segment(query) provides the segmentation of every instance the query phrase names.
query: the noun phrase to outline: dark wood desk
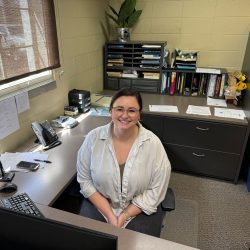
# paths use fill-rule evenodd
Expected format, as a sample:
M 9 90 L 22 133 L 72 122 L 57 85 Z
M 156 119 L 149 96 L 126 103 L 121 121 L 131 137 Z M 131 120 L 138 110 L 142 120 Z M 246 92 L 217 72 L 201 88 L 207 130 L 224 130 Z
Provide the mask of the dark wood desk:
M 173 250 L 188 250 L 197 249 L 191 247 L 139 233 L 129 230 L 116 228 L 109 224 L 101 222 L 63 211 L 50 207 L 70 183 L 76 174 L 76 164 L 77 152 L 83 141 L 86 134 L 92 129 L 101 125 L 106 124 L 110 121 L 110 117 L 91 116 L 87 116 L 78 126 L 72 129 L 58 131 L 58 134 L 62 143 L 61 145 L 47 151 L 49 155 L 49 159 L 53 164 L 46 164 L 45 167 L 35 172 L 25 173 L 17 172 L 12 182 L 18 185 L 18 193 L 26 192 L 37 205 L 40 210 L 47 218 L 94 230 L 103 232 L 118 236 L 118 250 L 146 250 L 153 249 L 157 246 L 158 250 L 172 249 Z M 33 143 L 34 138 L 17 150 L 18 151 L 32 151 L 40 148 Z M 0 193 L 0 198 L 13 195 Z
M 207 106 L 207 99 L 202 97 L 180 96 L 176 95 L 172 96 L 168 95 L 152 94 L 142 93 L 143 105 L 141 120 L 142 124 L 147 128 L 153 131 L 161 140 L 169 157 L 171 164 L 173 170 L 225 180 L 237 183 L 240 173 L 249 133 L 248 119 L 246 117 L 244 120 L 229 118 L 218 117 L 214 115 L 214 107 L 210 105 L 211 116 L 189 114 L 185 113 L 189 105 L 202 106 Z M 178 107 L 179 113 L 149 112 L 149 105 L 173 105 Z M 106 91 L 101 94 L 109 95 L 113 95 L 114 91 Z M 241 107 L 237 107 L 231 104 L 227 108 L 234 109 L 241 109 Z
M 109 234 L 118 236 L 118 250 L 150 250 L 154 249 L 161 250 L 192 250 L 197 249 L 187 246 L 183 245 L 173 242 L 155 237 L 133 231 L 126 229 L 122 229 L 114 227 L 112 225 L 94 220 L 60 210 L 46 206 L 41 206 L 37 205 L 42 212 L 47 218 L 78 226 L 87 228 L 98 231 L 104 232 Z
M 41 168 L 34 172 L 25 173 L 17 172 L 12 182 L 18 185 L 18 193 L 25 192 L 29 195 L 34 202 L 45 205 L 51 206 L 71 182 L 76 175 L 76 165 L 77 153 L 84 139 L 84 136 L 92 129 L 101 125 L 106 124 L 110 121 L 110 117 L 87 116 L 86 118 L 82 120 L 78 126 L 72 129 L 59 130 L 58 133 L 59 138 L 62 142 L 62 144 L 47 151 L 51 164 L 46 164 L 44 168 Z M 36 146 L 34 137 L 32 139 L 20 148 L 17 149 L 17 152 L 32 151 L 41 149 L 41 146 Z M 9 194 L 0 193 L 0 198 L 3 197 L 9 196 Z M 80 119 L 85 116 L 83 115 L 78 118 Z

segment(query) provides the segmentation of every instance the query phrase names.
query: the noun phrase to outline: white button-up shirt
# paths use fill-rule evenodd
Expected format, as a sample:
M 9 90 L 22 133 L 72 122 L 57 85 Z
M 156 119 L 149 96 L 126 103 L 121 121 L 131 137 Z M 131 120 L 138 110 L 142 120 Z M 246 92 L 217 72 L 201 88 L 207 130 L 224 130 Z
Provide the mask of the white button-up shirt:
M 121 181 L 120 172 L 112 142 L 111 131 L 112 122 L 104 126 L 99 127 L 89 132 L 78 152 L 77 165 L 77 179 L 81 187 L 81 193 L 87 198 L 97 191 L 108 199 L 115 214 L 117 215 L 131 203 L 140 208 L 145 213 L 149 215 L 156 212 L 158 206 L 164 198 L 168 185 L 170 177 L 171 169 L 170 163 L 164 148 L 158 137 L 150 131 L 146 129 L 139 123 L 139 133 L 129 153 L 124 169 L 122 184 Z

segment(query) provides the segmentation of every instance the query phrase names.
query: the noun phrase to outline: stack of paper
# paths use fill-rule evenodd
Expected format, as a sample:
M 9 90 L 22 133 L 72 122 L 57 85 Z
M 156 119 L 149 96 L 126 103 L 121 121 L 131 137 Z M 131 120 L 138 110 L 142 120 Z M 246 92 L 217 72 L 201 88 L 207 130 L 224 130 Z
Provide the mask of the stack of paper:
M 178 112 L 178 107 L 173 105 L 149 105 L 149 110 L 152 112 L 163 112 L 178 113 L 179 111 Z
M 160 79 L 160 73 L 156 72 L 143 72 L 143 76 L 144 74 L 143 78 L 146 79 Z
M 244 120 L 244 119 L 246 116 L 243 110 L 230 109 L 224 108 L 215 108 L 214 113 L 215 111 L 215 116 L 229 118 L 239 119 Z
M 110 96 L 106 96 L 99 94 L 93 94 L 95 93 L 91 94 L 91 105 L 94 106 L 109 107 L 110 105 L 110 104 L 112 97 Z
M 189 105 L 187 110 L 186 113 L 189 114 L 204 115 L 208 116 L 211 115 L 211 112 L 209 107 L 199 106 Z

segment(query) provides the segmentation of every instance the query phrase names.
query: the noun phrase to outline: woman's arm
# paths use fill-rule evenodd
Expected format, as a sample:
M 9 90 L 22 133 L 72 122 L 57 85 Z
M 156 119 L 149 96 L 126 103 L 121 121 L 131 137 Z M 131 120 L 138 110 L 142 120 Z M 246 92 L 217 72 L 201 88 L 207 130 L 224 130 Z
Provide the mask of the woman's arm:
M 156 142 L 152 147 L 156 150 L 154 155 L 152 151 L 151 157 L 155 157 L 154 164 L 150 167 L 152 167 L 152 172 L 151 181 L 147 188 L 140 194 L 132 198 L 132 202 L 135 206 L 139 207 L 143 212 L 149 215 L 156 212 L 158 206 L 164 198 L 168 187 L 171 171 L 171 166 L 165 150 L 162 145 L 158 138 Z
M 134 217 L 141 213 L 142 211 L 141 209 L 133 204 L 130 204 L 125 210 L 121 212 L 121 213 L 118 217 L 117 225 L 118 227 L 122 227 L 125 223 L 128 220 L 132 217 Z
M 108 222 L 109 223 L 115 226 L 119 226 L 117 224 L 117 218 L 113 212 L 113 211 L 107 199 L 98 192 L 94 192 L 89 198 L 89 200 L 93 203 L 96 208 L 100 210 L 103 215 L 107 218 Z

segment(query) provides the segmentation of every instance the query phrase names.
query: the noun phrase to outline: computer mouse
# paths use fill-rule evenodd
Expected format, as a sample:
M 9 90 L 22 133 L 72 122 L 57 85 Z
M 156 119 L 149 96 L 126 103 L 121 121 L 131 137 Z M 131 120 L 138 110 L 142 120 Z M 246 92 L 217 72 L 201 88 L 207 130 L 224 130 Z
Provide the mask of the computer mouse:
M 13 183 L 9 182 L 5 182 L 4 184 L 0 186 L 0 192 L 5 193 L 11 193 L 17 191 L 17 185 Z

